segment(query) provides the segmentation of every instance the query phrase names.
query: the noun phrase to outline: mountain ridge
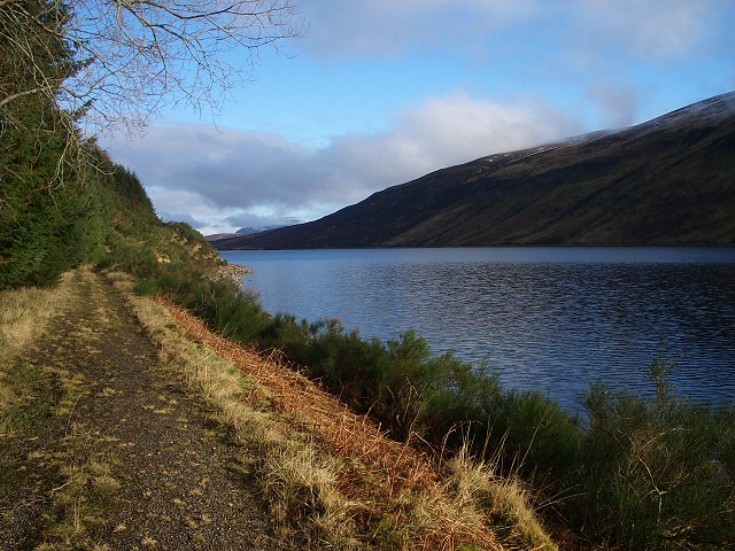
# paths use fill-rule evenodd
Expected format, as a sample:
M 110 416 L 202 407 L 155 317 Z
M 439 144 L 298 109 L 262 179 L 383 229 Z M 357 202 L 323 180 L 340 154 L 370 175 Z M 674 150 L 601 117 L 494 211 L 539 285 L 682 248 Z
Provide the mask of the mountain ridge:
M 698 102 L 637 125 L 613 131 L 601 131 L 516 151 L 494 154 L 435 171 L 414 180 L 378 191 L 360 202 L 315 221 L 258 234 L 217 241 L 218 249 L 249 249 L 483 246 L 512 245 L 634 245 L 735 244 L 735 91 Z

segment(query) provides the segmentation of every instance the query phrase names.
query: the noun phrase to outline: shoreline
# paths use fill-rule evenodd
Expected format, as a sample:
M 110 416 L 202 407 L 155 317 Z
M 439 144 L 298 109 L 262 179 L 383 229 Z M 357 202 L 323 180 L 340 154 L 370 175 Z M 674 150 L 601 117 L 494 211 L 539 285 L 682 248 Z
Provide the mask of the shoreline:
M 222 265 L 217 268 L 214 274 L 214 279 L 219 279 L 228 281 L 237 284 L 238 288 L 241 285 L 243 276 L 254 273 L 253 270 L 245 266 L 237 264 L 232 264 L 228 262 L 228 263 Z

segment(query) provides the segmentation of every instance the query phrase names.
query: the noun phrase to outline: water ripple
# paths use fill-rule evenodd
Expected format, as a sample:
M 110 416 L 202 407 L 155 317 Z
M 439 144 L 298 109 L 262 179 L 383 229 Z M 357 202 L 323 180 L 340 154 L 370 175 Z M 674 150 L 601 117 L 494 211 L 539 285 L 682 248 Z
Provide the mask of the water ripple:
M 340 317 L 347 328 L 359 328 L 364 335 L 391 339 L 414 327 L 438 353 L 451 350 L 467 361 L 486 362 L 509 388 L 543 390 L 570 409 L 578 409 L 582 395 L 591 383 L 600 381 L 617 390 L 651 393 L 644 370 L 658 355 L 678 361 L 672 382 L 679 393 L 706 403 L 735 399 L 735 249 L 618 249 L 510 248 L 506 249 L 431 249 L 339 251 L 255 251 L 222 253 L 227 260 L 254 268 L 255 273 L 246 277 L 245 286 L 260 293 L 263 305 L 270 311 L 287 311 L 304 318 Z

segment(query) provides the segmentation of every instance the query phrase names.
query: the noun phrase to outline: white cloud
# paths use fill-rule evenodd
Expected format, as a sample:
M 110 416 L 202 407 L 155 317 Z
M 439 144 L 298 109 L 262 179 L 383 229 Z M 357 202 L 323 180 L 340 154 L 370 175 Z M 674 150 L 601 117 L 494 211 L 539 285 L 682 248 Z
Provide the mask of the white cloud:
M 335 57 L 358 55 L 391 55 L 428 45 L 449 44 L 456 46 L 472 47 L 471 41 L 482 40 L 494 31 L 516 22 L 526 20 L 539 13 L 543 4 L 542 0 L 402 0 L 398 3 L 394 0 L 341 0 L 337 2 L 330 0 L 311 0 L 300 8 L 310 23 L 304 41 L 307 50 L 320 56 Z
M 612 128 L 618 128 L 631 125 L 636 122 L 638 114 L 639 104 L 639 93 L 633 87 L 612 83 L 601 83 L 590 87 L 587 91 L 587 97 L 597 104 L 603 116 L 604 120 L 608 121 L 607 127 Z
M 433 170 L 493 153 L 521 148 L 577 133 L 581 129 L 574 122 L 541 103 L 506 105 L 456 92 L 447 96 L 432 98 L 396 118 L 391 130 L 371 135 L 346 135 L 337 137 L 325 148 L 311 148 L 291 143 L 277 135 L 190 124 L 152 127 L 143 139 L 128 145 L 110 143 L 115 159 L 131 168 L 140 176 L 161 216 L 168 219 L 184 219 L 210 231 L 226 231 L 244 225 L 284 224 L 287 220 L 316 218 L 363 199 L 375 191 L 413 179 Z
M 731 0 L 566 0 L 562 2 L 535 0 L 364 0 L 311 0 L 300 8 L 309 23 L 307 32 L 299 41 L 299 46 L 314 55 L 329 58 L 352 58 L 356 56 L 390 56 L 436 46 L 457 51 L 465 50 L 475 55 L 482 49 L 488 56 L 498 44 L 496 39 L 506 39 L 524 31 L 532 24 L 541 24 L 543 34 L 551 37 L 556 46 L 576 49 L 581 53 L 589 53 L 590 44 L 627 52 L 637 58 L 660 62 L 689 55 L 711 39 L 712 22 L 733 6 Z M 544 38 L 529 36 L 530 42 Z
M 708 38 L 707 31 L 714 26 L 706 24 L 728 4 L 715 0 L 579 0 L 579 24 L 582 30 L 595 41 L 608 43 L 626 50 L 639 57 L 656 60 L 664 60 L 676 57 L 689 55 Z
M 478 100 L 460 91 L 448 96 L 430 99 L 418 108 L 408 112 L 401 132 L 420 143 L 425 156 L 430 159 L 442 158 L 449 163 L 457 163 L 494 152 L 518 149 L 578 132 L 580 128 L 564 115 L 548 107 L 540 100 L 531 103 L 512 105 L 501 104 L 487 100 Z

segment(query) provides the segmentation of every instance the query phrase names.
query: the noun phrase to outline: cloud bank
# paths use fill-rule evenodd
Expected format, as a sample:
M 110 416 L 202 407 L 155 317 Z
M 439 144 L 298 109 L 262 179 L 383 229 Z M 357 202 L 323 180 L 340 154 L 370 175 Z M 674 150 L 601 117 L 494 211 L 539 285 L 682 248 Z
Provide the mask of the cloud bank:
M 163 124 L 151 127 L 144 138 L 127 144 L 113 138 L 107 144 L 114 158 L 140 175 L 162 219 L 187 221 L 205 233 L 230 231 L 242 226 L 271 225 L 318 218 L 360 200 L 381 189 L 417 178 L 431 171 L 493 153 L 531 146 L 592 130 L 629 125 L 684 105 L 677 99 L 653 113 L 648 98 L 664 96 L 661 88 L 681 85 L 695 66 L 719 75 L 728 68 L 714 52 L 732 50 L 731 24 L 716 24 L 735 19 L 732 0 L 472 0 L 310 0 L 299 5 L 308 23 L 304 36 L 291 46 L 309 61 L 301 67 L 309 76 L 307 93 L 282 74 L 278 83 L 278 99 L 255 102 L 257 112 L 275 111 L 259 128 L 284 128 L 292 123 L 304 134 L 320 134 L 319 117 L 354 116 L 384 130 L 370 133 L 340 133 L 311 146 L 280 133 L 248 130 L 247 114 L 217 128 L 207 124 Z M 354 87 L 341 86 L 363 68 L 375 70 L 387 59 L 389 68 L 379 82 L 360 74 Z M 380 102 L 360 102 L 384 94 L 394 116 L 364 114 L 365 109 L 380 109 Z M 702 90 L 719 87 L 721 80 L 713 79 L 714 85 L 703 83 Z M 321 84 L 321 75 L 339 75 Z M 319 103 L 321 85 L 328 100 Z M 407 94 L 390 95 L 398 87 Z
M 457 92 L 441 97 L 433 97 L 397 116 L 389 130 L 368 135 L 340 135 L 321 149 L 295 144 L 278 135 L 193 124 L 151 127 L 143 139 L 126 145 L 112 144 L 111 149 L 118 162 L 133 168 L 146 186 L 159 215 L 164 219 L 187 221 L 205 233 L 229 231 L 245 225 L 267 225 L 314 219 L 361 200 L 378 190 L 416 178 L 434 170 L 497 152 L 513 150 L 566 137 L 580 132 L 580 126 L 568 117 L 541 102 L 508 105 L 475 98 L 463 92 Z
M 546 0 L 404 0 L 397 2 L 390 0 L 342 0 L 338 3 L 328 0 L 311 0 L 300 7 L 310 27 L 304 41 L 307 49 L 314 55 L 326 57 L 396 55 L 410 50 L 439 45 L 450 48 L 477 48 L 477 44 L 488 44 L 505 32 L 514 32 L 518 25 L 534 25 L 558 39 L 591 43 L 597 48 L 609 46 L 628 51 L 639 57 L 660 60 L 690 53 L 707 41 L 712 20 L 733 6 L 729 0 L 568 0 L 562 2 L 550 2 Z

